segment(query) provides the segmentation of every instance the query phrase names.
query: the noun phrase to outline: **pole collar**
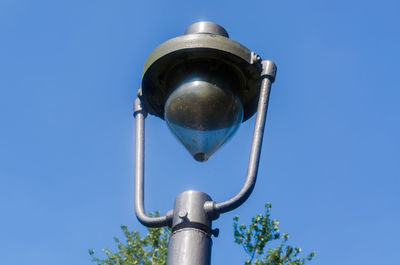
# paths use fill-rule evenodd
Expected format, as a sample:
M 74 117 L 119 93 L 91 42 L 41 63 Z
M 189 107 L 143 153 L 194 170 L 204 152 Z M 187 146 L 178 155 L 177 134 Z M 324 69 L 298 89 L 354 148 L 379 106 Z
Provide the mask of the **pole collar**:
M 204 209 L 208 216 L 211 220 L 215 220 L 219 218 L 220 215 L 217 210 L 216 203 L 217 202 L 211 201 L 206 201 L 204 204 Z
M 277 68 L 274 62 L 270 60 L 264 60 L 260 63 L 262 63 L 262 70 L 261 74 L 262 78 L 264 76 L 268 77 L 271 81 L 272 82 L 276 81 L 275 80 L 275 79 Z
M 139 97 L 135 99 L 134 104 L 134 110 L 133 114 L 135 118 L 138 113 L 142 113 L 144 117 L 147 117 L 147 111 L 145 110 Z

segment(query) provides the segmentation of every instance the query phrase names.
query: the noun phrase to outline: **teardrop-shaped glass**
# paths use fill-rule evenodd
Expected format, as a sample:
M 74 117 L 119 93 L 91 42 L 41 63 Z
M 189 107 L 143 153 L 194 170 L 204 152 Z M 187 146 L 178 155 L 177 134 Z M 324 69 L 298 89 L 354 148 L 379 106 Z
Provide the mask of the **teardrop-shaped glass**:
M 205 80 L 193 79 L 182 83 L 171 93 L 165 105 L 165 119 L 170 129 L 196 160 L 201 162 L 205 161 L 234 134 L 242 121 L 243 115 L 243 108 L 240 101 L 231 91 L 220 86 L 212 82 Z

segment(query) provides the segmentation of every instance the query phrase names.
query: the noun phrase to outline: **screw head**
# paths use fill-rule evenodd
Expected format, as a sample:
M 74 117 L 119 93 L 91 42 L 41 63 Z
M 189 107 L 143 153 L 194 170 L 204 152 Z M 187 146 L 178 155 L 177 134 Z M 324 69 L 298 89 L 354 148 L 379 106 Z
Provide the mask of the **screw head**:
M 188 214 L 187 211 L 183 210 L 180 210 L 178 213 L 179 218 L 183 219 L 187 217 Z
M 220 230 L 217 228 L 212 230 L 211 231 L 211 232 L 214 237 L 218 237 L 219 235 Z

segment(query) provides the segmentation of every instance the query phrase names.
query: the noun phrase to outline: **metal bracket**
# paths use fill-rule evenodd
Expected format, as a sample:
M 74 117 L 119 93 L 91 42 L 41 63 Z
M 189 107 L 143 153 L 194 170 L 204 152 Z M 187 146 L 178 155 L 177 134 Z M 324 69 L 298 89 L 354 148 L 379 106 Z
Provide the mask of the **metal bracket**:
M 206 208 L 209 212 L 209 214 L 217 216 L 222 213 L 230 211 L 240 206 L 248 199 L 254 188 L 256 182 L 261 151 L 264 130 L 268 106 L 271 84 L 275 81 L 276 68 L 275 63 L 265 59 L 262 63 L 263 69 L 261 74 L 262 80 L 259 99 L 256 119 L 250 155 L 248 170 L 245 182 L 240 191 L 232 198 L 224 202 L 213 205 Z
M 172 223 L 172 213 L 170 210 L 166 216 L 156 217 L 150 217 L 146 214 L 144 206 L 144 153 L 145 131 L 145 123 L 144 121 L 147 115 L 147 112 L 142 105 L 140 98 L 139 97 L 135 100 L 134 107 L 134 116 L 136 120 L 136 139 L 135 162 L 135 193 L 134 198 L 135 212 L 138 219 L 142 224 L 148 227 L 155 227 L 170 226 Z M 138 93 L 140 95 L 140 89 Z
M 256 119 L 250 155 L 247 177 L 241 190 L 231 199 L 221 203 L 216 203 L 211 200 L 206 200 L 203 205 L 203 209 L 210 221 L 218 218 L 220 214 L 230 211 L 238 207 L 247 200 L 254 188 L 257 176 L 262 144 L 264 130 L 267 112 L 271 84 L 275 81 L 276 67 L 274 62 L 267 60 L 261 62 L 263 68 L 261 74 L 262 79 Z M 145 126 L 144 121 L 147 115 L 147 113 L 140 100 L 141 94 L 140 88 L 138 92 L 138 97 L 135 101 L 134 108 L 134 115 L 136 119 L 136 149 L 135 188 L 135 210 L 138 220 L 144 225 L 150 227 L 172 226 L 173 221 L 173 217 L 176 213 L 171 209 L 166 216 L 158 217 L 150 217 L 146 215 L 144 208 L 144 181 L 143 177 L 144 173 L 144 136 Z M 257 59 L 256 55 L 252 55 Z

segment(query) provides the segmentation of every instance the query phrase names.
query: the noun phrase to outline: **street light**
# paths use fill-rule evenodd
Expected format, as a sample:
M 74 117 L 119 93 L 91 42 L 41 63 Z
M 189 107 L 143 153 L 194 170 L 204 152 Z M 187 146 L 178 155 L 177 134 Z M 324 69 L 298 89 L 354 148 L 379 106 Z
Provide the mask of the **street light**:
M 191 25 L 183 35 L 164 42 L 151 53 L 144 66 L 141 89 L 139 89 L 134 108 L 134 115 L 136 119 L 136 150 L 135 187 L 135 210 L 138 220 L 147 227 L 157 227 L 168 226 L 172 228 L 168 249 L 168 265 L 210 265 L 211 249 L 211 235 L 218 236 L 218 229 L 212 229 L 212 221 L 218 218 L 220 214 L 233 210 L 245 202 L 252 192 L 256 181 L 271 83 L 275 80 L 276 66 L 272 61 L 266 60 L 262 61 L 259 56 L 242 45 L 230 39 L 225 29 L 215 23 L 202 21 Z M 204 162 L 222 145 L 232 136 L 240 124 L 250 118 L 256 111 L 257 113 L 247 175 L 244 185 L 237 195 L 227 201 L 219 203 L 214 202 L 208 194 L 198 191 L 190 190 L 179 194 L 175 200 L 174 208 L 161 217 L 148 217 L 144 209 L 144 120 L 149 113 L 167 121 L 168 126 L 185 147 L 197 161 Z

